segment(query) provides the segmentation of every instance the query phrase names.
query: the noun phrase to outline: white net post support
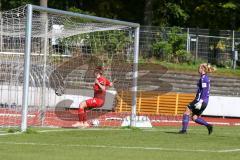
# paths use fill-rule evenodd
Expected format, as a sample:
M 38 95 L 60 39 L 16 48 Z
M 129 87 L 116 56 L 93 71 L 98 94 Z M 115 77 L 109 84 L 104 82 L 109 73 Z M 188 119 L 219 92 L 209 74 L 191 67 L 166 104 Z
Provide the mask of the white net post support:
M 1 27 L 0 36 L 0 52 L 2 52 L 2 47 L 3 43 L 2 39 L 3 25 L 3 21 L 1 13 L 0 14 L 0 26 L 1 24 L 0 29 Z
M 133 72 L 133 80 L 132 97 L 132 108 L 131 121 L 130 125 L 131 127 L 135 127 L 136 125 L 136 115 L 137 97 L 136 99 L 137 95 L 137 87 L 138 71 L 138 64 L 139 42 L 139 28 L 138 26 L 135 30 L 134 36 L 135 40 L 134 47 L 134 55 Z
M 47 13 L 43 13 L 42 16 L 43 21 L 41 25 L 42 25 L 43 29 L 43 31 L 45 34 L 44 38 L 43 39 L 43 50 L 42 54 L 44 55 L 43 74 L 43 81 L 42 96 L 41 113 L 41 125 L 43 125 L 44 121 L 44 114 L 43 116 L 46 106 L 46 91 L 47 93 L 46 86 L 46 72 L 47 62 L 48 50 L 47 52 L 48 46 L 48 40 L 47 36 L 48 30 L 48 22 L 47 17 L 48 19 Z
M 34 33 L 31 29 L 38 26 L 38 24 L 34 24 L 34 26 L 32 26 L 35 21 L 33 16 L 33 12 L 41 12 L 49 14 L 52 14 L 52 19 L 50 19 L 45 23 L 46 27 L 42 30 L 49 30 L 47 26 L 49 26 L 48 22 L 49 22 L 57 16 L 62 17 L 67 16 L 95 21 L 96 22 L 116 25 L 116 30 L 120 30 L 121 27 L 118 27 L 117 25 L 121 25 L 126 27 L 130 27 L 134 29 L 134 42 L 133 61 L 130 63 L 133 63 L 132 76 L 133 81 L 132 82 L 133 87 L 132 88 L 132 106 L 130 126 L 135 126 L 136 117 L 137 89 L 138 65 L 139 31 L 139 24 L 103 18 L 75 13 L 68 12 L 59 10 L 42 7 L 31 5 L 27 5 L 27 17 L 25 39 L 24 67 L 24 79 L 23 98 L 22 105 L 23 107 L 22 112 L 22 116 L 21 131 L 26 131 L 28 122 L 27 121 L 29 101 L 28 96 L 29 98 L 29 88 L 30 90 L 29 82 L 30 70 L 32 70 L 30 67 L 31 63 L 30 61 L 31 51 L 31 45 L 35 42 L 33 38 L 31 40 L 32 35 L 37 33 L 38 28 L 34 28 Z M 43 61 L 43 73 L 39 72 L 43 75 L 42 84 L 45 89 L 46 82 L 45 84 L 46 76 L 46 61 L 48 61 L 47 56 L 49 48 L 46 46 L 50 43 L 47 43 L 47 39 L 50 39 L 46 32 L 43 34 L 45 38 L 43 46 L 44 56 Z M 94 29 L 98 31 L 98 27 L 92 26 L 92 29 L 85 31 L 81 31 L 81 30 L 76 33 L 69 28 L 69 32 L 70 36 L 74 36 L 74 34 L 94 32 Z M 49 104 L 45 104 L 47 96 L 43 94 L 48 92 L 44 89 L 42 96 L 44 96 L 42 104 L 44 108 Z M 113 30 L 110 25 L 109 29 L 104 27 L 101 31 Z M 66 28 L 71 26 L 72 21 L 70 24 L 66 25 Z M 107 39 L 108 36 L 103 36 L 102 39 Z M 36 84 L 35 90 L 39 87 Z M 36 75 L 34 76 L 38 77 L 41 75 Z M 59 27 L 60 22 L 57 22 Z M 67 22 L 67 19 L 63 21 Z M 55 80 L 54 83 L 58 83 Z M 34 63 L 39 63 L 38 61 Z M 89 25 L 88 23 L 85 25 Z M 69 35 L 65 35 L 66 37 Z M 74 42 L 77 44 L 78 42 Z M 69 49 L 65 49 L 65 51 Z M 98 36 L 101 37 L 101 35 Z M 48 38 L 45 37 L 48 36 Z M 33 90 L 34 93 L 34 89 Z
M 32 25 L 32 14 L 33 12 L 32 7 L 33 6 L 29 5 L 27 7 L 27 18 L 26 25 L 25 42 L 25 48 L 24 65 L 24 81 L 23 92 L 22 109 L 22 114 L 21 131 L 24 132 L 25 132 L 27 128 L 27 122 L 28 104 L 29 86 L 30 67 L 30 63 L 31 47 L 31 43 Z
M 235 32 L 233 29 L 232 34 L 232 57 L 233 68 L 235 71 L 236 67 L 236 63 L 235 56 L 233 56 L 234 55 L 235 47 Z

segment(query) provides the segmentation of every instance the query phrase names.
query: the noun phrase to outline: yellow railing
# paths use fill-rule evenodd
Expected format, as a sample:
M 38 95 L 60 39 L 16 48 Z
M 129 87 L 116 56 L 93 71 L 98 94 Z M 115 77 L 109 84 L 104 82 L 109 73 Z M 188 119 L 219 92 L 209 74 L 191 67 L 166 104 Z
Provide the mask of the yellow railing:
M 182 114 L 185 110 L 186 106 L 187 105 L 193 100 L 195 95 L 190 93 L 176 93 L 172 92 L 168 93 L 152 92 L 148 92 L 144 91 L 142 92 L 138 92 L 137 97 L 137 113 L 151 114 L 155 114 L 157 115 L 161 114 L 178 115 Z M 116 111 L 119 112 L 127 112 L 131 111 L 131 101 L 132 99 L 131 94 L 132 93 L 123 91 L 118 94 L 117 99 Z

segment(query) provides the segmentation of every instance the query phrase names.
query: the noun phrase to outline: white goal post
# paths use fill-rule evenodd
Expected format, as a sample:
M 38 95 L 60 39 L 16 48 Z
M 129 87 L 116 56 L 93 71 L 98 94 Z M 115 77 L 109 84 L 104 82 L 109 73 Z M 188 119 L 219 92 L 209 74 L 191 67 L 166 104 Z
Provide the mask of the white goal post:
M 33 110 L 34 106 L 38 106 L 38 115 L 41 119 L 37 125 L 45 120 L 46 123 L 46 114 L 51 114 L 51 109 L 48 113 L 42 112 L 50 108 L 61 101 L 63 96 L 52 96 L 52 93 L 62 92 L 75 93 L 64 96 L 79 98 L 78 92 L 76 86 L 80 86 L 84 88 L 81 93 L 87 88 L 92 85 L 92 77 L 87 75 L 91 75 L 93 65 L 102 64 L 108 66 L 106 76 L 112 80 L 116 78 L 120 81 L 119 88 L 123 90 L 127 88 L 131 91 L 132 104 L 130 126 L 136 126 L 137 83 L 138 71 L 139 33 L 140 24 L 87 15 L 27 4 L 27 5 L 11 11 L 2 13 L 1 24 L 1 51 L 2 60 L 0 65 L 4 66 L 5 70 L 10 70 L 11 74 L 6 76 L 2 74 L 0 77 L 4 77 L 1 87 L 3 91 L 0 98 L 10 102 L 12 95 L 11 88 L 23 85 L 23 89 L 14 89 L 14 93 L 22 97 L 21 101 L 16 95 L 14 100 L 21 104 L 21 131 L 25 132 L 28 126 L 28 117 L 35 116 L 35 111 L 30 115 L 29 107 Z M 126 77 L 122 72 L 127 73 L 131 73 L 131 78 Z M 11 96 L 4 97 L 5 92 Z M 17 124 L 18 120 L 14 120 L 13 124 Z M 88 65 L 88 71 L 85 70 L 86 64 Z M 55 125 L 51 122 L 50 125 Z M 82 76 L 83 71 L 85 75 Z

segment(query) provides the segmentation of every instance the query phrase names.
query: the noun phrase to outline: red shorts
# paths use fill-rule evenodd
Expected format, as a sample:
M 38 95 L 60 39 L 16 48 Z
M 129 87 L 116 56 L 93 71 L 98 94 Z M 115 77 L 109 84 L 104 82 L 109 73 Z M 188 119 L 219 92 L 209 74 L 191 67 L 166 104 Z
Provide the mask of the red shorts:
M 99 108 L 103 106 L 104 102 L 102 99 L 98 98 L 92 98 L 87 100 L 86 101 L 87 107 L 92 108 Z

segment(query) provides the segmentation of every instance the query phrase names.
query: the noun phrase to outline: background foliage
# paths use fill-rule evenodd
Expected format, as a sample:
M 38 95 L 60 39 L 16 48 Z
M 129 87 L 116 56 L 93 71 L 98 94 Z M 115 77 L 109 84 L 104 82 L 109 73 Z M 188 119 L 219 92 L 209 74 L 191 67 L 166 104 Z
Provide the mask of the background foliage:
M 73 11 L 73 8 L 82 10 L 84 12 L 88 12 L 97 16 L 105 17 L 140 23 L 142 25 L 167 26 L 172 27 L 170 26 L 190 27 L 192 28 L 197 27 L 201 28 L 224 29 L 231 29 L 238 30 L 240 26 L 240 21 L 236 21 L 240 18 L 240 1 L 234 0 L 201 0 L 195 1 L 183 0 L 179 1 L 169 0 L 90 0 L 49 0 L 48 5 L 49 7 L 54 8 L 65 10 L 69 10 Z M 1 10 L 8 10 L 29 3 L 39 5 L 41 1 L 47 1 L 47 0 L 0 0 L 0 6 Z

